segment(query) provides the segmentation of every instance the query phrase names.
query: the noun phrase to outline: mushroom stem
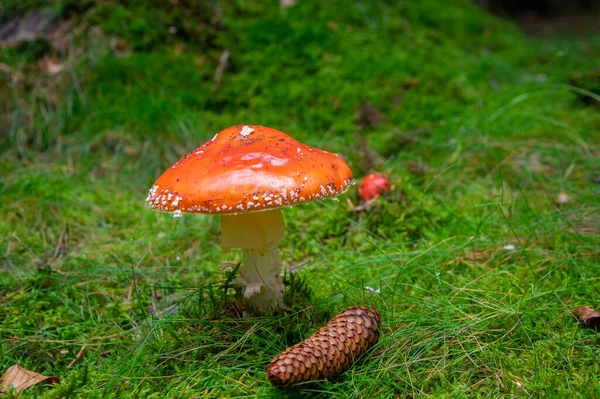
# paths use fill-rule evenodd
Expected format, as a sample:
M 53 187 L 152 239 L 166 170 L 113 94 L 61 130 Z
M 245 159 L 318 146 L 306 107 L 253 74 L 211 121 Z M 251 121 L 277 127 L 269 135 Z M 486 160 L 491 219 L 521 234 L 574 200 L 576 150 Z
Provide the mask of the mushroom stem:
M 281 274 L 281 267 L 279 251 L 276 246 L 263 252 L 259 250 L 243 249 L 243 265 L 239 271 L 239 276 L 235 281 L 241 283 L 245 286 L 244 297 L 253 305 L 262 310 L 269 309 L 277 309 L 282 305 L 283 293 L 284 289 Z
M 261 310 L 275 309 L 281 306 L 283 297 L 283 283 L 281 275 L 281 266 L 279 252 L 277 245 L 283 237 L 284 222 L 280 209 L 234 215 L 221 215 L 222 233 L 222 249 L 226 251 L 231 248 L 241 248 L 243 252 L 243 263 L 239 270 L 239 277 L 235 280 L 245 287 L 244 296 L 250 304 Z

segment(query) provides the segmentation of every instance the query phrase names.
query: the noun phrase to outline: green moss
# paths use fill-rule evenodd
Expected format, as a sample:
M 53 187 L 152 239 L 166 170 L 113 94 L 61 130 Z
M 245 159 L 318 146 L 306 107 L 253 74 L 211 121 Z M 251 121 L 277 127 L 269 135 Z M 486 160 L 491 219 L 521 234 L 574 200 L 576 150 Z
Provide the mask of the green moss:
M 304 1 L 282 11 L 276 1 L 219 2 L 220 12 L 208 1 L 129 1 L 15 2 L 8 11 L 25 13 L 43 5 L 72 20 L 78 31 L 62 74 L 47 76 L 37 59 L 48 52 L 7 46 L 1 50 L 0 61 L 11 69 L 0 76 L 0 102 L 4 122 L 0 143 L 0 372 L 13 364 L 64 379 L 60 386 L 35 386 L 15 397 L 126 398 L 280 396 L 266 379 L 266 365 L 280 350 L 307 337 L 343 307 L 362 304 L 378 307 L 383 316 L 382 340 L 364 361 L 340 377 L 299 393 L 307 397 L 489 397 L 501 396 L 598 397 L 598 336 L 578 325 L 570 313 L 572 306 L 597 304 L 600 233 L 598 168 L 600 117 L 596 108 L 578 100 L 580 95 L 593 99 L 598 38 L 531 39 L 508 23 L 489 16 L 465 0 L 408 2 Z M 287 280 L 286 313 L 246 317 L 230 273 L 217 268 L 223 261 L 240 262 L 239 252 L 222 253 L 219 245 L 220 225 L 216 216 L 188 215 L 180 219 L 143 208 L 147 190 L 160 172 L 223 128 L 240 123 L 257 123 L 279 128 L 305 143 L 343 154 L 359 179 L 366 173 L 364 139 L 391 180 L 392 192 L 376 201 L 368 211 L 354 212 L 345 201 L 359 202 L 355 186 L 337 202 L 325 201 L 283 210 L 287 232 L 281 246 L 285 266 L 299 271 Z M 361 126 L 358 110 L 366 103 L 382 115 L 372 126 Z M 215 82 L 215 73 L 225 49 L 230 53 L 220 81 Z M 68 368 L 84 345 L 86 357 Z M 566 204 L 556 201 L 560 192 L 568 195 Z M 114 40 L 125 48 L 114 51 Z

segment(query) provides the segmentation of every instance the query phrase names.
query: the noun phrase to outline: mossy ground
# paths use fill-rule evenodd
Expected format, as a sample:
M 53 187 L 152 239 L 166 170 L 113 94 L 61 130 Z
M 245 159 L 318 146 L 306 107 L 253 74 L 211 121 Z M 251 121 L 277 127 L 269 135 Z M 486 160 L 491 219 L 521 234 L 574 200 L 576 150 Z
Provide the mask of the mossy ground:
M 275 1 L 158 1 L 150 8 L 145 1 L 6 2 L 4 14 L 40 7 L 71 19 L 67 52 L 30 43 L 0 48 L 0 99 L 2 118 L 0 149 L 0 372 L 15 364 L 64 379 L 59 387 L 37 386 L 7 397 L 157 397 L 280 397 L 266 380 L 266 365 L 279 351 L 303 338 L 338 311 L 350 305 L 373 305 L 383 313 L 382 339 L 365 361 L 335 380 L 287 396 L 310 397 L 599 397 L 600 336 L 578 325 L 569 309 L 584 304 L 599 307 L 600 276 L 600 116 L 596 81 L 581 89 L 569 85 L 569 76 L 592 76 L 600 58 L 599 37 L 533 39 L 463 0 L 398 2 L 394 1 L 298 1 L 298 5 L 282 10 Z M 225 127 L 242 123 L 273 126 L 308 144 L 344 154 L 359 179 L 374 165 L 391 177 L 395 191 L 367 212 L 351 212 L 346 197 L 357 203 L 356 189 L 337 202 L 320 202 L 284 210 L 288 234 L 280 247 L 286 267 L 304 263 L 298 274 L 313 291 L 283 316 L 237 318 L 224 301 L 222 261 L 239 261 L 239 254 L 220 252 L 218 219 L 211 216 L 174 217 L 152 212 L 143 205 L 148 187 L 165 168 Z M 45 56 L 59 56 L 65 68 L 55 76 L 48 76 L 39 60 Z M 230 54 L 220 82 L 214 74 L 226 49 Z M 365 103 L 378 110 L 379 117 L 360 116 Z M 83 346 L 85 355 L 80 362 L 72 362 Z M 556 202 L 560 192 L 568 195 L 566 203 Z

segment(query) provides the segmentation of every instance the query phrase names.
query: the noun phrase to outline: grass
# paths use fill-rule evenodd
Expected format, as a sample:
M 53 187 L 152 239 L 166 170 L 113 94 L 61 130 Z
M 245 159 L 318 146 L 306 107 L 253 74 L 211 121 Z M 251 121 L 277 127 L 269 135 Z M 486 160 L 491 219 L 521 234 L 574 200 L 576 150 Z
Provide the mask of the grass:
M 409 2 L 305 1 L 281 11 L 275 1 L 222 2 L 219 11 L 192 1 L 160 2 L 151 10 L 141 1 L 47 2 L 9 2 L 0 13 L 21 12 L 42 6 L 73 21 L 68 52 L 30 43 L 0 48 L 2 124 L 0 134 L 0 372 L 14 364 L 63 379 L 59 386 L 37 386 L 6 397 L 80 398 L 255 397 L 599 397 L 599 335 L 579 326 L 569 309 L 584 304 L 599 307 L 600 189 L 600 117 L 594 80 L 582 89 L 569 85 L 569 75 L 593 76 L 600 52 L 599 37 L 533 39 L 462 0 Z M 283 211 L 288 233 L 281 246 L 285 266 L 306 263 L 297 273 L 313 293 L 303 291 L 285 315 L 239 318 L 223 310 L 223 284 L 229 277 L 217 267 L 224 261 L 239 261 L 239 253 L 220 253 L 218 218 L 199 215 L 177 219 L 152 212 L 143 205 L 147 190 L 164 169 L 224 128 L 239 123 L 263 124 L 283 130 L 305 143 L 344 154 L 359 179 L 375 164 L 392 178 L 394 191 L 367 213 L 350 212 L 346 198 L 358 203 L 355 188 L 337 202 L 312 203 Z M 278 393 L 266 380 L 266 365 L 278 352 L 304 338 L 344 307 L 361 304 L 378 307 L 383 317 L 382 338 L 364 361 L 335 380 L 291 394 Z M 65 68 L 57 76 L 48 76 L 39 61 L 48 56 L 59 57 Z M 357 113 L 367 103 L 381 113 L 380 123 L 368 124 Z M 213 78 L 224 50 L 231 52 L 220 83 Z M 567 193 L 569 202 L 557 203 L 558 194 Z

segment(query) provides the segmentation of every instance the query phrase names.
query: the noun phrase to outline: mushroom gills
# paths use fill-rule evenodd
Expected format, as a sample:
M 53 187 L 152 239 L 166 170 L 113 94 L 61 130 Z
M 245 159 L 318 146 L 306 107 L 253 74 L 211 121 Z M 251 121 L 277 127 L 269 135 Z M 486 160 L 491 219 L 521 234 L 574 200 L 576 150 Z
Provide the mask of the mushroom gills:
M 284 287 L 281 275 L 281 263 L 277 245 L 284 235 L 284 221 L 280 209 L 234 215 L 221 215 L 222 235 L 222 249 L 226 251 L 232 248 L 241 248 L 243 252 L 243 263 L 239 270 L 239 277 L 234 281 L 244 286 L 244 296 L 250 304 L 262 310 L 270 308 L 274 309 L 282 305 Z

